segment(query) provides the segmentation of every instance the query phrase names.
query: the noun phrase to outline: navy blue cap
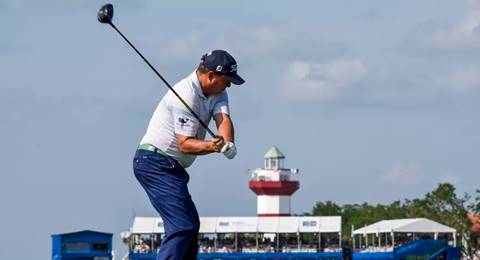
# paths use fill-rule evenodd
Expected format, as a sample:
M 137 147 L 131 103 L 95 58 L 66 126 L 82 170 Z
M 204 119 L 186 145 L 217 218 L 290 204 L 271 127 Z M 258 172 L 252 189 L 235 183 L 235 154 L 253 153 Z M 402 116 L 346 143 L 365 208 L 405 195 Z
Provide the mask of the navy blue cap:
M 233 57 L 225 50 L 214 50 L 202 56 L 201 63 L 204 67 L 217 73 L 223 75 L 232 83 L 238 85 L 242 85 L 245 81 L 237 73 L 237 63 Z

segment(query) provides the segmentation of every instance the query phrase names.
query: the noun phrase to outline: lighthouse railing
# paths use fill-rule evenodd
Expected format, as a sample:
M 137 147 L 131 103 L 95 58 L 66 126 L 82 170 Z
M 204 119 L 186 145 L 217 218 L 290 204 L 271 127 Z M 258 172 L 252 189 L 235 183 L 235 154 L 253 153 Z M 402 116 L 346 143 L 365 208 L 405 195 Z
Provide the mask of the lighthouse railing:
M 257 181 L 298 181 L 299 179 L 299 173 L 298 169 L 293 168 L 289 169 L 278 169 L 274 170 L 268 169 L 258 168 L 254 170 L 248 170 L 247 172 L 251 174 L 250 176 L 250 180 Z

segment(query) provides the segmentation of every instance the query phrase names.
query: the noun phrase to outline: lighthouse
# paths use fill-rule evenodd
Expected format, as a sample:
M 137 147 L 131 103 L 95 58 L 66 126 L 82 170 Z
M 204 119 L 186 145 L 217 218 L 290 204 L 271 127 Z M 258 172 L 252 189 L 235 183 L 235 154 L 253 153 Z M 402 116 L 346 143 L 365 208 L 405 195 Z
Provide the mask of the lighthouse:
M 252 172 L 251 180 L 249 182 L 249 187 L 257 196 L 257 214 L 259 217 L 280 216 L 291 216 L 291 196 L 299 187 L 299 182 L 295 180 L 293 175 L 298 173 L 298 169 L 288 169 L 284 167 L 284 162 L 285 156 L 278 148 L 274 146 L 264 155 L 264 167 L 256 169 Z

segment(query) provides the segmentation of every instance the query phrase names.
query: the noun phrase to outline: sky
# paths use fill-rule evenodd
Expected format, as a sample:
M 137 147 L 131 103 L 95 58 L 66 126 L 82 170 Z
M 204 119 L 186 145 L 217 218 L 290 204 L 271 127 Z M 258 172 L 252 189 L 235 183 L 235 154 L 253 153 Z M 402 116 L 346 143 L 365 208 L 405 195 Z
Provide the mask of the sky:
M 172 85 L 190 74 L 198 64 L 202 54 L 214 49 L 227 49 L 237 60 L 240 74 L 246 81 L 245 85 L 229 87 L 230 109 L 235 128 L 238 156 L 228 161 L 221 153 L 199 157 L 188 170 L 191 177 L 189 188 L 201 216 L 256 216 L 256 197 L 248 188 L 249 170 L 263 166 L 263 155 L 274 145 L 286 155 L 285 167 L 299 169 L 300 189 L 292 196 L 292 212 L 298 214 L 310 211 L 317 201 L 331 200 L 337 203 L 388 203 L 400 199 L 421 197 L 442 182 L 454 183 L 459 194 L 472 193 L 479 188 L 480 152 L 480 6 L 479 0 L 329 1 L 190 1 L 112 0 L 115 8 L 114 23 Z M 88 229 L 114 233 L 114 249 L 118 257 L 127 252 L 118 235 L 130 228 L 134 216 L 158 216 L 132 173 L 132 157 L 158 102 L 168 89 L 110 26 L 97 23 L 96 14 L 103 1 L 61 0 L 0 0 L 0 157 L 2 168 L 0 172 L 0 228 L 4 235 L 0 236 L 0 259 L 45 259 L 51 255 L 51 234 Z

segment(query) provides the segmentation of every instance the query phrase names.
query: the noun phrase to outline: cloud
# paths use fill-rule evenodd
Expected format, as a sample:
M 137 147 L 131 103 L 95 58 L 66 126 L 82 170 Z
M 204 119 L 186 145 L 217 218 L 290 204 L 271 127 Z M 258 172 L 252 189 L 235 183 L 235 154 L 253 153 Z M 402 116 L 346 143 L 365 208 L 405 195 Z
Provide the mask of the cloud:
M 480 88 L 480 66 L 476 65 L 480 56 L 480 11 L 480 0 L 467 0 L 465 11 L 449 24 L 443 21 L 428 21 L 414 25 L 406 36 L 400 47 L 406 59 L 401 61 L 408 66 L 403 65 L 406 79 L 409 79 L 408 85 L 416 87 L 424 92 L 413 92 L 421 101 L 434 96 L 437 101 L 442 94 L 449 99 L 451 95 L 460 95 L 474 92 Z M 394 77 L 394 73 L 389 73 Z
M 32 11 L 36 13 L 50 12 L 52 13 L 57 12 L 60 10 L 72 12 L 72 13 L 80 11 L 91 10 L 95 7 L 94 12 L 104 4 L 106 3 L 105 1 L 95 0 L 91 1 L 75 0 L 64 1 L 52 0 L 37 1 L 23 0 L 2 0 L 0 3 L 0 11 L 7 11 L 30 12 Z M 115 6 L 119 6 L 126 9 L 127 8 L 135 10 L 135 9 L 146 8 L 147 0 L 130 1 L 128 0 L 111 0 L 110 2 Z
M 166 63 L 185 64 L 191 64 L 192 58 L 199 59 L 202 54 L 212 49 L 225 49 L 232 53 L 232 55 L 241 61 L 240 67 L 254 66 L 260 63 L 279 63 L 277 62 L 287 63 L 297 59 L 298 60 L 314 61 L 324 59 L 332 59 L 343 54 L 346 49 L 346 45 L 342 43 L 329 41 L 322 38 L 321 34 L 313 34 L 307 30 L 308 26 L 301 24 L 294 25 L 290 24 L 274 25 L 266 23 L 257 23 L 243 24 L 241 28 L 237 28 L 237 25 L 231 24 L 223 24 L 219 25 L 215 24 L 215 34 L 210 31 L 211 24 L 207 24 L 193 30 L 188 28 L 186 33 L 178 33 L 182 30 L 171 31 L 170 36 L 170 40 L 166 41 L 161 38 L 157 39 L 152 45 L 156 46 L 159 61 Z M 230 33 L 233 29 L 236 33 L 234 34 Z
M 480 26 L 480 1 L 476 0 L 468 0 L 469 6 L 468 10 L 465 14 L 461 21 L 455 26 L 453 31 L 467 36 L 478 36 L 480 31 L 479 32 Z
M 382 178 L 385 182 L 393 184 L 413 185 L 421 182 L 424 176 L 423 173 L 418 165 L 412 163 L 408 163 L 396 162 L 389 171 L 383 174 Z
M 352 87 L 363 78 L 367 71 L 366 67 L 361 60 L 353 59 L 339 59 L 324 63 L 312 63 L 301 61 L 292 62 L 286 70 L 283 82 L 283 93 L 290 101 L 303 101 L 312 102 L 326 100 L 331 100 L 337 97 L 343 89 Z
M 449 77 L 449 88 L 454 91 L 462 93 L 469 93 L 476 90 L 480 90 L 480 66 L 470 65 L 468 66 L 460 67 L 453 71 Z
M 434 54 L 441 57 L 451 56 L 452 54 L 459 55 L 476 53 L 474 54 L 479 54 L 478 49 L 480 42 L 480 1 L 476 0 L 469 0 L 467 10 L 458 21 L 448 25 L 437 23 L 431 21 L 416 25 L 409 33 L 406 40 L 405 45 L 412 45 L 419 50 L 419 53 Z

